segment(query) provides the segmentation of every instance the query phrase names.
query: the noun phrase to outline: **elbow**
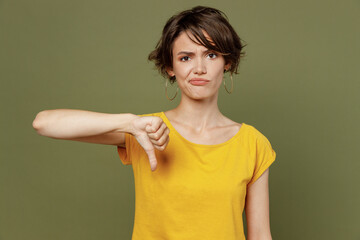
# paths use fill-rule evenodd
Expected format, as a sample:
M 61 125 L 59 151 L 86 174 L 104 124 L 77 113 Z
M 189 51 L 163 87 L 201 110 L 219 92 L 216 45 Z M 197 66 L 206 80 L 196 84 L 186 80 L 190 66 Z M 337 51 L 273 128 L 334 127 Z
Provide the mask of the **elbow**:
M 255 229 L 253 228 L 249 229 L 248 227 L 248 240 L 272 240 L 272 235 L 270 229 L 270 228 L 263 227 L 261 228 L 262 227 Z
M 266 237 L 258 236 L 251 236 L 246 239 L 251 240 L 272 240 L 272 237 L 270 236 L 264 236 Z
M 246 239 L 251 240 L 272 240 L 272 237 L 270 233 L 266 233 L 262 234 L 261 233 L 257 234 L 248 234 L 248 238 Z
M 36 116 L 32 123 L 32 126 L 36 131 L 39 135 L 43 135 L 44 137 L 44 124 L 45 120 L 46 110 L 39 112 Z

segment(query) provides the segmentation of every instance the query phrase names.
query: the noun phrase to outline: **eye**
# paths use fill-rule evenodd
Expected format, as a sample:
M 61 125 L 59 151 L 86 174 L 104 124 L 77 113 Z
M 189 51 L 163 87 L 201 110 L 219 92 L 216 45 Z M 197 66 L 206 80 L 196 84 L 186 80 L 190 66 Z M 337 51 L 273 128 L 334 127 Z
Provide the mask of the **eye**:
M 209 53 L 208 56 L 209 56 L 211 57 L 210 58 L 214 58 L 218 55 L 214 53 Z M 215 56 L 213 57 L 210 56 Z
M 183 61 L 184 58 L 190 58 L 187 56 L 183 56 L 185 57 L 180 58 L 180 61 Z

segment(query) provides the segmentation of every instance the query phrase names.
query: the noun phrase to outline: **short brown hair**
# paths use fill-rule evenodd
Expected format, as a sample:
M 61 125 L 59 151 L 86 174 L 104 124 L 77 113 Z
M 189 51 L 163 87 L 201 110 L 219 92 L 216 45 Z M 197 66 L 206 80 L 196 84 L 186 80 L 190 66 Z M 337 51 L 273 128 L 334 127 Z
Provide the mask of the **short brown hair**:
M 174 41 L 179 35 L 182 32 L 190 31 L 199 43 L 209 49 L 217 52 L 223 55 L 226 63 L 231 63 L 231 67 L 227 71 L 238 74 L 237 70 L 241 57 L 246 54 L 241 50 L 246 46 L 240 41 L 242 41 L 228 21 L 226 15 L 221 11 L 214 8 L 202 6 L 197 6 L 191 9 L 183 11 L 171 17 L 166 23 L 162 32 L 162 35 L 155 48 L 149 55 L 148 60 L 155 62 L 155 65 L 158 70 L 165 78 L 169 78 L 171 84 L 176 81 L 175 76 L 171 77 L 166 71 L 167 66 L 168 67 L 172 68 L 173 52 L 172 52 Z M 203 33 L 202 30 L 206 31 L 215 45 L 212 45 L 207 39 Z

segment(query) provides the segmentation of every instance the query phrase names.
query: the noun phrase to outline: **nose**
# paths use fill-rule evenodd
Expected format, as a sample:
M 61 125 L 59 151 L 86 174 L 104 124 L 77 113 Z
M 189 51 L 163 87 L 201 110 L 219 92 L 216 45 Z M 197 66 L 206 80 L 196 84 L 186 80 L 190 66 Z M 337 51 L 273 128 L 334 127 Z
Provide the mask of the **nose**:
M 198 58 L 194 61 L 194 65 L 193 70 L 194 74 L 206 74 L 206 66 L 205 62 L 202 58 Z

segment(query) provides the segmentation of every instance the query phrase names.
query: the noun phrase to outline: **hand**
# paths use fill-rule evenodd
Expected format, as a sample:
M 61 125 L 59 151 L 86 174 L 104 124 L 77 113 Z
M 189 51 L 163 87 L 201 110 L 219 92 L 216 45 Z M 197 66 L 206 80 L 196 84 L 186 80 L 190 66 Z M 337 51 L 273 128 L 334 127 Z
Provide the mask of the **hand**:
M 157 168 L 157 160 L 155 154 L 155 148 L 161 151 L 165 149 L 169 141 L 169 134 L 170 130 L 160 117 L 154 116 L 145 116 L 136 118 L 131 121 L 131 132 L 139 143 L 143 148 L 147 154 L 150 164 L 152 172 Z

